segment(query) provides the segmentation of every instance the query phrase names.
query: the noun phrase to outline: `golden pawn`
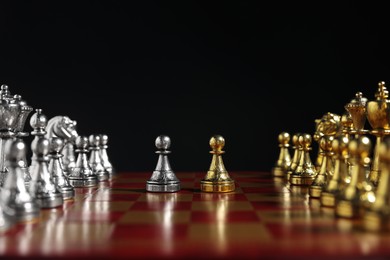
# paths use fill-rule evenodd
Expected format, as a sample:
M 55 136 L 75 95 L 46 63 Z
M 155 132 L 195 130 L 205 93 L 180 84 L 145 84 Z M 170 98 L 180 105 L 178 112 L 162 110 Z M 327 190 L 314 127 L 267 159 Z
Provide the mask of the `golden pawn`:
M 316 119 L 315 121 L 316 127 L 314 135 L 313 133 L 313 138 L 316 142 L 320 142 L 321 137 L 326 136 L 336 136 L 340 131 L 341 125 L 340 120 L 341 122 L 341 116 L 333 113 L 327 112 L 327 113 L 323 115 L 321 119 Z M 316 165 L 316 170 L 319 171 L 321 167 L 323 158 L 325 155 L 325 151 L 322 150 L 320 145 L 319 144 L 317 158 L 315 163 Z
M 384 229 L 388 230 L 390 228 L 386 225 L 390 218 L 390 196 L 389 192 L 390 184 L 390 175 L 390 139 L 388 138 L 380 145 L 379 150 L 379 155 L 381 163 L 381 172 L 380 181 L 378 185 L 377 190 L 375 194 L 376 198 L 374 203 L 371 204 L 364 214 L 363 219 L 363 225 L 366 230 L 373 231 L 379 231 Z
M 327 184 L 327 180 L 333 175 L 333 169 L 332 158 L 333 154 L 332 147 L 332 142 L 334 138 L 333 136 L 323 136 L 320 140 L 320 148 L 325 152 L 320 169 L 310 187 L 309 192 L 310 197 L 315 198 L 320 198 L 322 191 Z
M 292 144 L 293 144 L 292 148 L 294 151 L 290 166 L 288 167 L 287 174 L 287 181 L 290 181 L 290 177 L 291 175 L 296 169 L 298 165 L 301 152 L 302 152 L 302 148 L 299 143 L 299 136 L 302 134 L 298 133 L 297 133 L 292 136 Z
M 365 190 L 366 176 L 365 165 L 369 159 L 369 155 L 371 148 L 371 143 L 369 138 L 365 136 L 361 136 L 357 139 L 351 140 L 348 145 L 348 149 L 351 157 L 350 158 L 354 166 L 352 170 L 350 182 L 341 193 L 336 203 L 336 215 L 340 217 L 351 218 L 357 217 L 361 214 L 361 209 L 367 201 L 367 193 Z
M 279 157 L 275 165 L 272 170 L 272 173 L 274 177 L 285 177 L 287 173 L 287 171 L 291 163 L 291 159 L 288 148 L 289 147 L 290 137 L 289 133 L 285 132 L 283 132 L 279 134 L 278 138 L 280 150 Z
M 384 136 L 390 135 L 390 100 L 388 100 L 388 91 L 385 86 L 385 82 L 381 81 L 378 85 L 378 89 L 375 95 L 376 100 L 367 102 L 367 118 L 373 129 L 369 132 L 376 137 L 376 142 L 374 150 L 374 155 L 372 160 L 371 169 L 368 179 L 377 187 L 379 179 L 380 172 L 379 165 L 380 167 L 379 154 L 379 148 Z
M 349 139 L 344 136 L 340 136 L 332 140 L 331 144 L 335 159 L 334 170 L 333 175 L 326 187 L 321 194 L 320 200 L 322 206 L 330 207 L 334 207 L 336 203 L 336 198 L 339 193 L 345 186 L 345 180 L 348 173 L 348 167 L 346 163 L 346 158 L 348 155 L 348 147 Z
M 200 187 L 201 191 L 206 192 L 230 192 L 235 190 L 235 183 L 230 177 L 228 173 L 225 168 L 222 158 L 223 151 L 222 150 L 225 144 L 225 141 L 223 137 L 219 135 L 216 135 L 210 138 L 209 144 L 212 149 L 209 153 L 213 154 L 212 161 L 209 169 L 206 175 L 202 181 L 201 179 Z
M 290 183 L 293 185 L 310 185 L 313 181 L 316 174 L 315 167 L 311 161 L 310 154 L 311 146 L 312 139 L 310 134 L 303 134 L 299 136 L 298 141 L 299 145 L 299 149 L 301 149 L 299 160 L 298 164 L 295 171 L 290 175 Z

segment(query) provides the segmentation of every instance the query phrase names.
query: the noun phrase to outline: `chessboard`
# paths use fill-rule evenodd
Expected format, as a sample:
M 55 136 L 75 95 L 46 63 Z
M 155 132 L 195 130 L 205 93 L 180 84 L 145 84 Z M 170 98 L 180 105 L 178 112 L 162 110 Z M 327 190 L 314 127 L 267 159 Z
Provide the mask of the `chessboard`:
M 98 187 L 86 188 L 76 188 L 75 200 L 67 201 L 61 207 L 41 210 L 40 218 L 35 222 L 18 224 L 0 235 L 0 259 L 36 258 L 79 259 L 149 259 L 153 258 L 182 259 L 262 259 L 301 258 L 320 259 L 334 258 L 341 259 L 384 259 L 390 256 L 390 232 L 368 232 L 363 230 L 359 219 L 346 219 L 336 218 L 332 208 L 321 207 L 319 200 L 311 198 L 304 187 L 290 186 L 285 179 L 272 177 L 269 172 L 229 172 L 236 185 L 235 191 L 226 193 L 208 193 L 200 191 L 200 182 L 205 172 L 176 172 L 177 177 L 181 180 L 181 190 L 173 193 L 152 193 L 146 191 L 145 184 L 150 176 L 150 172 L 138 172 L 118 173 L 109 181 L 99 182 Z

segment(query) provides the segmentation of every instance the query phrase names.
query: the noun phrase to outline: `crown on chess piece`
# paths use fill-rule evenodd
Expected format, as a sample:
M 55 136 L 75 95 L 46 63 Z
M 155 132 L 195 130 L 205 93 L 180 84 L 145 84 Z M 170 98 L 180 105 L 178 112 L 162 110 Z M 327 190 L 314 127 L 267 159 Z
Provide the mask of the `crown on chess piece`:
M 27 118 L 32 109 L 29 105 L 27 105 L 26 101 L 22 100 L 20 95 L 16 95 L 12 96 L 9 90 L 7 85 L 2 85 L 0 88 L 0 149 L 0 187 L 4 180 L 7 170 L 5 164 L 5 145 L 6 141 L 14 137 L 23 137 L 28 135 L 28 133 L 23 132 L 24 126 Z
M 366 120 L 366 110 L 367 98 L 363 97 L 363 96 L 362 92 L 357 92 L 354 99 L 352 99 L 349 103 L 345 105 L 345 109 L 350 113 L 353 123 L 353 128 L 351 132 L 349 133 L 353 134 L 358 135 L 366 134 L 368 132 L 364 128 Z
M 209 143 L 212 150 L 210 153 L 213 154 L 212 161 L 208 171 L 206 175 L 200 184 L 201 191 L 208 192 L 230 192 L 235 190 L 235 185 L 234 180 L 232 180 L 224 166 L 222 155 L 224 153 L 223 148 L 225 144 L 225 140 L 222 136 L 218 135 L 213 135 L 210 140 Z
M 146 186 L 146 190 L 150 192 L 176 192 L 180 190 L 180 182 L 171 168 L 167 155 L 171 152 L 166 149 L 169 149 L 171 142 L 170 137 L 163 135 L 159 135 L 155 141 L 155 145 L 158 150 L 156 152 L 159 156 L 158 160 L 157 165 L 151 177 L 147 182 Z

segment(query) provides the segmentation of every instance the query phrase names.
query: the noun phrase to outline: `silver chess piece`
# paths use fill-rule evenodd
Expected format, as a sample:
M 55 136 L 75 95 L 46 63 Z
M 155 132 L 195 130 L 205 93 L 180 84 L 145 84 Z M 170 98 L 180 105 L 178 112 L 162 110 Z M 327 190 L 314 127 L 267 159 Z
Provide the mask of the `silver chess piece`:
M 36 109 L 34 114 L 31 116 L 30 121 L 30 125 L 33 129 L 33 130 L 30 135 L 34 136 L 34 138 L 31 144 L 31 147 L 35 147 L 37 143 L 40 138 L 43 138 L 46 133 L 45 128 L 47 124 L 47 117 L 42 113 L 42 109 Z M 37 156 L 34 152 L 31 158 L 31 163 L 29 169 L 30 175 L 36 172 L 37 172 L 34 168 L 36 167 L 38 163 Z M 31 176 L 32 180 L 34 178 L 38 178 L 35 176 Z
M 35 199 L 28 191 L 24 183 L 24 178 L 23 171 L 19 164 L 20 160 L 25 157 L 26 151 L 26 144 L 20 139 L 16 139 L 10 144 L 9 151 L 7 158 L 9 172 L 6 179 L 3 187 L 1 191 L 1 206 L 6 213 L 17 221 L 26 222 L 34 220 L 38 218 L 40 214 L 40 207 Z
M 169 149 L 171 142 L 170 137 L 163 135 L 159 135 L 155 141 L 155 145 L 158 150 L 156 153 L 159 154 L 157 165 L 151 177 L 146 184 L 146 190 L 150 192 L 176 192 L 180 190 L 180 182 L 171 168 L 168 158 L 168 154 L 171 152 L 166 149 Z
M 98 182 L 97 176 L 93 172 L 89 164 L 87 156 L 88 150 L 88 138 L 85 136 L 78 136 L 76 139 L 76 148 L 75 152 L 78 153 L 76 164 L 70 171 L 68 177 L 70 184 L 75 187 L 86 187 L 97 186 Z
M 49 120 L 46 129 L 47 133 L 46 133 L 45 137 L 49 139 L 52 137 L 58 137 L 62 138 L 64 142 L 64 146 L 61 151 L 64 156 L 62 157 L 62 161 L 64 168 L 65 173 L 68 174 L 76 165 L 76 158 L 74 148 L 75 150 L 75 141 L 78 136 L 77 129 L 76 131 L 77 121 L 73 120 L 66 116 L 55 116 Z
M 35 166 L 32 173 L 32 180 L 30 184 L 30 194 L 36 198 L 41 208 L 53 208 L 58 207 L 63 205 L 63 196 L 58 186 L 54 183 L 50 173 L 48 169 L 48 165 L 49 157 L 48 159 L 49 147 L 49 141 L 46 137 L 42 137 L 36 140 L 38 141 L 32 143 L 31 148 L 34 154 L 36 159 Z
M 101 160 L 100 149 L 100 136 L 98 135 L 90 135 L 89 138 L 89 149 L 90 151 L 89 164 L 93 172 L 97 177 L 99 181 L 105 181 L 109 179 L 109 174 L 105 169 L 103 165 Z
M 111 177 L 114 173 L 114 169 L 109 159 L 107 151 L 108 147 L 108 136 L 104 134 L 103 134 L 101 135 L 100 136 L 100 155 L 102 162 L 103 165 L 105 169 L 109 174 Z
M 60 151 L 63 147 L 63 140 L 58 137 L 52 137 L 50 140 L 50 150 L 49 157 L 50 159 L 48 169 L 51 174 L 53 181 L 59 188 L 63 196 L 63 200 L 69 200 L 74 198 L 75 194 L 74 188 L 69 182 L 63 171 L 62 160 L 61 160 L 63 156 Z
M 1 203 L 0 205 L 0 233 L 5 231 L 12 227 L 15 223 L 15 218 L 12 217 L 6 214 L 2 208 Z
M 7 171 L 6 164 L 5 160 L 7 151 L 6 150 L 7 143 L 17 138 L 21 138 L 27 135 L 22 132 L 24 127 L 25 122 L 28 116 L 32 109 L 25 101 L 21 100 L 21 96 L 17 95 L 12 96 L 9 90 L 7 85 L 2 85 L 0 88 L 0 187 L 1 187 L 6 177 Z M 26 176 L 26 180 L 29 181 L 29 176 Z

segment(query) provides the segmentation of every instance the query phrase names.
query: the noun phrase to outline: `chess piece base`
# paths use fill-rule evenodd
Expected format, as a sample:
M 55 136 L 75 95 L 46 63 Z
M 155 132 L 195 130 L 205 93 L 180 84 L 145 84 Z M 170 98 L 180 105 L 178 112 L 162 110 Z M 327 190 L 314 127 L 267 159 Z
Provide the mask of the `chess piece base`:
M 315 178 L 311 176 L 307 177 L 309 176 L 292 175 L 290 177 L 290 183 L 293 185 L 311 185 L 314 179 Z
M 14 215 L 17 222 L 21 222 L 23 223 L 30 222 L 34 222 L 39 218 L 40 214 L 40 207 L 38 203 L 34 202 L 28 202 L 30 203 L 25 203 L 16 207 L 15 209 L 15 213 Z
M 15 224 L 14 219 L 7 216 L 1 212 L 0 213 L 0 232 L 3 232 L 7 230 Z
M 336 203 L 336 199 L 334 194 L 332 193 L 323 191 L 320 197 L 321 205 L 327 207 L 334 207 Z
M 28 223 L 35 222 L 39 219 L 40 215 L 40 211 L 38 209 L 37 211 L 31 212 L 29 212 L 19 213 L 15 215 L 16 221 L 22 223 Z
M 386 225 L 386 216 L 383 214 L 376 212 L 372 211 L 368 211 L 364 214 L 363 219 L 363 225 L 365 229 L 365 230 L 377 232 L 388 228 Z
M 37 198 L 37 200 L 41 208 L 53 208 L 58 207 L 63 205 L 63 198 L 62 193 L 54 193 L 56 194 L 52 194 L 49 196 L 41 198 Z
M 176 192 L 180 190 L 181 189 L 180 184 L 180 182 L 176 181 L 172 181 L 164 183 L 157 182 L 153 181 L 147 181 L 146 188 L 147 191 L 150 192 Z
M 338 202 L 336 208 L 336 215 L 340 217 L 349 218 L 353 218 L 357 216 L 358 216 L 358 210 L 353 204 L 351 201 L 342 200 Z
M 292 171 L 288 171 L 286 175 L 287 180 L 289 183 L 291 178 L 292 172 Z
M 60 190 L 63 196 L 63 199 L 66 200 L 70 200 L 74 198 L 75 194 L 74 188 L 72 187 L 66 186 L 68 187 L 60 187 Z
M 322 191 L 322 186 L 310 186 L 309 193 L 310 197 L 315 198 L 320 198 Z
M 234 181 L 223 181 L 217 182 L 205 181 L 201 181 L 200 186 L 201 191 L 206 192 L 231 192 L 235 190 L 235 185 Z
M 285 177 L 286 175 L 285 171 L 280 167 L 273 167 L 272 170 L 272 175 L 275 177 Z
M 105 171 L 103 172 L 99 172 L 95 175 L 97 175 L 97 178 L 99 182 L 104 181 L 105 181 L 109 180 L 110 176 L 107 171 L 106 173 Z
M 69 178 L 69 182 L 72 186 L 77 188 L 90 187 L 97 186 L 98 182 L 98 180 L 96 176 L 89 176 L 82 178 L 78 178 L 70 176 Z

